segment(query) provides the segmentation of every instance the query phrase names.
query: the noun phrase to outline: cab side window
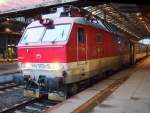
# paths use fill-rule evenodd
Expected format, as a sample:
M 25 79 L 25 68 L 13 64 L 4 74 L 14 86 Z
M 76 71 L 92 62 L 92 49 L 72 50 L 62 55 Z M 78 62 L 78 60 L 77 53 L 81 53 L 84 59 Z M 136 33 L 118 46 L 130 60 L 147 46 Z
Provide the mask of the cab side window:
M 80 43 L 84 43 L 85 41 L 85 30 L 82 28 L 78 28 L 78 42 Z

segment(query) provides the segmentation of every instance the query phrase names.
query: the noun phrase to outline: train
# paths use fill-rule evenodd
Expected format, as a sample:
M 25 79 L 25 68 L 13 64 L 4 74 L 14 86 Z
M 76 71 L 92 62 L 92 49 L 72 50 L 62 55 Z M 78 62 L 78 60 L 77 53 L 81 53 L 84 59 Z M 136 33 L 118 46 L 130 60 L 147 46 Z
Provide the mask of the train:
M 96 18 L 92 15 L 82 15 L 80 10 L 78 8 L 70 7 L 68 8 L 60 7 L 56 9 L 56 12 L 47 15 L 40 19 L 33 22 L 27 26 L 18 44 L 18 64 L 23 74 L 26 85 L 24 92 L 25 96 L 31 96 L 39 98 L 40 96 L 44 94 L 48 95 L 48 99 L 53 100 L 58 100 L 62 101 L 69 95 L 76 94 L 82 86 L 86 85 L 91 84 L 107 75 L 106 73 L 113 72 L 123 67 L 128 66 L 135 63 L 139 60 L 150 55 L 150 46 L 142 44 L 136 41 L 131 40 L 132 36 L 124 32 L 117 30 L 116 27 L 105 21 Z

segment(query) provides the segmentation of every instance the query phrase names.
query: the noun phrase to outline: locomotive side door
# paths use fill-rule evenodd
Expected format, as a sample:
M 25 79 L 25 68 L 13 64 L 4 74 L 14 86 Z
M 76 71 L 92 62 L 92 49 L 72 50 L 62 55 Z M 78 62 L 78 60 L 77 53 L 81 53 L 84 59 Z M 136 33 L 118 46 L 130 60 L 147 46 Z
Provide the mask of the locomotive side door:
M 78 63 L 81 63 L 82 64 L 86 62 L 87 56 L 87 41 L 85 29 L 83 27 L 79 27 L 77 31 L 77 59 Z M 83 62 L 80 62 L 81 61 Z

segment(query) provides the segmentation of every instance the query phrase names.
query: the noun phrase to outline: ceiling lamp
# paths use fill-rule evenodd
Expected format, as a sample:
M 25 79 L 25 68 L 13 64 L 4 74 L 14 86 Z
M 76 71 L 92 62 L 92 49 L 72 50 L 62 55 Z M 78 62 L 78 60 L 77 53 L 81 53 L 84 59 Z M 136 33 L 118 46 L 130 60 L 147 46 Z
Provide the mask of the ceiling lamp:
M 140 13 L 136 13 L 137 16 L 140 16 Z
M 11 29 L 9 28 L 5 28 L 6 33 L 7 32 L 11 32 Z
M 7 18 L 5 19 L 8 21 L 11 19 Z

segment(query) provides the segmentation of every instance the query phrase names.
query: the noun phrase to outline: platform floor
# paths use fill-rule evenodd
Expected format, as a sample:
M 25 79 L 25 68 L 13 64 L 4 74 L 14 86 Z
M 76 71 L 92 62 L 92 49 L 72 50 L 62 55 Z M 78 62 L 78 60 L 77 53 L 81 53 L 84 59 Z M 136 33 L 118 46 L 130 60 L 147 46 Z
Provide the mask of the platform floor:
M 18 64 L 17 63 L 15 64 L 0 64 L 0 75 L 4 74 L 11 73 L 19 71 Z
M 50 107 L 46 110 L 42 112 L 45 113 L 150 113 L 150 57 L 141 61 L 137 64 L 136 65 L 131 67 L 132 68 L 125 69 L 113 75 L 105 80 L 101 81 L 93 86 L 87 89 L 68 99 L 62 103 L 58 104 L 54 107 Z M 114 84 L 114 83 L 120 84 L 110 89 L 110 86 Z M 121 78 L 129 78 L 126 81 L 122 81 L 125 83 L 123 83 L 119 81 L 123 79 Z M 105 91 L 109 93 L 104 93 Z
M 108 97 L 108 98 L 101 103 L 97 104 L 90 112 L 91 113 L 150 113 L 150 57 L 146 59 L 145 58 L 144 62 L 139 62 L 141 63 L 137 64 L 135 71 L 130 78 L 109 96 Z

